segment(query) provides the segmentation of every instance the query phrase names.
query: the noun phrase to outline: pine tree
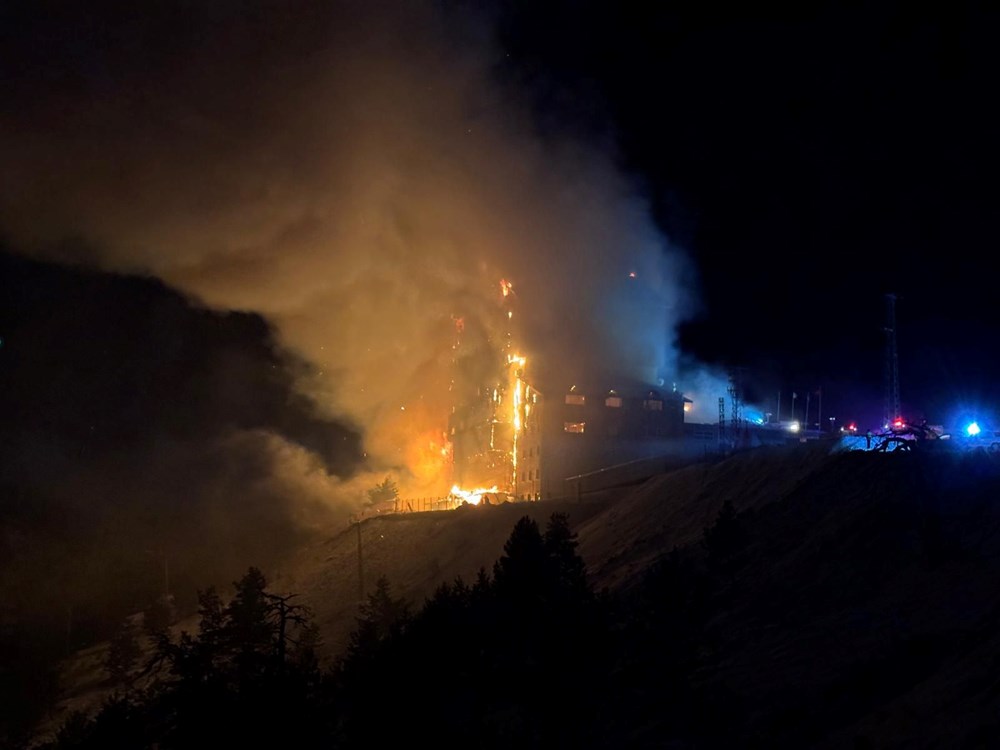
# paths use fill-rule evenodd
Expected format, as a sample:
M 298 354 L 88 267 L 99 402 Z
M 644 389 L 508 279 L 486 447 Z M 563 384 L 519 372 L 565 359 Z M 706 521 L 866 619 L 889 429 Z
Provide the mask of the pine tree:
M 131 685 L 133 677 L 132 672 L 138 664 L 142 651 L 137 638 L 138 634 L 138 629 L 133 621 L 128 618 L 124 620 L 110 643 L 104 665 L 114 685 Z
M 382 482 L 367 490 L 368 506 L 374 506 L 384 502 L 392 501 L 398 499 L 398 489 L 395 483 L 387 476 Z
M 577 535 L 570 529 L 568 514 L 554 513 L 549 519 L 544 537 L 544 544 L 549 560 L 552 579 L 551 583 L 555 588 L 572 596 L 582 596 L 589 591 L 584 562 L 577 553 Z
M 164 632 L 174 623 L 176 616 L 173 597 L 168 595 L 161 595 L 152 600 L 143 611 L 143 627 L 147 634 L 155 638 L 160 633 Z
M 515 525 L 510 536 L 504 546 L 504 553 L 494 565 L 494 583 L 499 590 L 513 593 L 519 598 L 530 598 L 541 594 L 540 580 L 546 568 L 547 550 L 537 523 L 528 516 L 523 516 Z
M 402 598 L 392 598 L 389 581 L 385 576 L 381 576 L 377 580 L 375 590 L 369 595 L 368 600 L 361 607 L 361 619 L 373 625 L 381 638 L 389 635 L 394 629 L 404 625 L 409 615 L 409 604 Z
M 199 637 L 203 640 L 218 640 L 221 636 L 225 622 L 225 615 L 222 600 L 213 586 L 207 589 L 198 591 Z
M 244 577 L 234 583 L 235 596 L 224 609 L 225 622 L 223 631 L 227 650 L 233 654 L 238 677 L 241 682 L 262 675 L 267 669 L 274 653 L 276 625 L 273 620 L 274 605 L 266 593 L 267 580 L 257 567 L 250 567 Z
M 299 627 L 289 655 L 289 661 L 302 673 L 312 673 L 319 670 L 319 660 L 318 653 L 323 644 L 322 637 L 318 626 L 311 622 L 307 622 Z

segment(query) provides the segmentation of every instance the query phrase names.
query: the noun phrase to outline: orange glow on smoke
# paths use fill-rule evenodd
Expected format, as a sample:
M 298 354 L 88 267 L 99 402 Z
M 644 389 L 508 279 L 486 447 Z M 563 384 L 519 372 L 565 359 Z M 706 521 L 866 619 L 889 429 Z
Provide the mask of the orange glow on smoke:
M 413 479 L 418 486 L 431 488 L 435 485 L 441 486 L 447 479 L 451 463 L 451 444 L 446 440 L 444 432 L 439 430 L 427 430 L 414 439 L 407 443 L 405 453 L 406 464 L 413 476 Z

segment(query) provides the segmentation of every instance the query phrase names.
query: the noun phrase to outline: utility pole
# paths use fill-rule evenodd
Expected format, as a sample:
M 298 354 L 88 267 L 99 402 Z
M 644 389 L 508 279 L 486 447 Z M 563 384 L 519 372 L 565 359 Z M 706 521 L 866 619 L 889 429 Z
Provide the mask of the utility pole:
M 364 603 L 364 590 L 363 567 L 362 545 L 361 524 L 361 519 L 359 518 L 356 523 L 357 537 L 357 551 L 358 573 L 358 600 L 359 604 Z
M 69 656 L 72 652 L 73 611 L 73 604 L 69 603 L 67 606 L 66 626 L 65 637 L 65 647 L 66 655 Z
M 720 448 L 721 448 L 725 440 L 725 401 L 724 397 L 719 397 L 718 401 L 719 417 L 719 434 L 718 436 Z
M 779 425 L 781 421 L 780 418 L 781 394 L 781 392 L 779 389 L 777 396 L 776 421 Z
M 742 425 L 742 375 L 744 367 L 734 367 L 730 374 L 730 385 L 728 391 L 731 397 L 731 417 L 730 421 L 734 436 L 738 440 L 740 437 L 740 432 Z
M 886 338 L 884 384 L 884 410 L 883 427 L 886 427 L 899 417 L 901 412 L 896 331 L 895 308 L 896 294 L 885 294 L 886 302 L 886 324 L 884 330 Z

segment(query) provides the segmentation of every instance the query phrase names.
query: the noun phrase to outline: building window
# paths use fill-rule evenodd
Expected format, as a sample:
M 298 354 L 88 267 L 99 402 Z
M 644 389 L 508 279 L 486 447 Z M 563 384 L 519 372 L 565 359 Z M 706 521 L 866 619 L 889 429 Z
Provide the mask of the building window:
M 570 393 L 565 395 L 565 403 L 569 405 L 578 405 L 582 406 L 585 405 L 585 396 L 581 394 L 574 393 Z
M 536 482 L 539 478 L 540 474 L 540 470 L 536 468 L 534 478 Z
M 619 396 L 608 396 L 605 400 L 606 407 L 613 408 L 622 408 L 622 398 Z
M 581 434 L 585 432 L 585 422 L 564 422 L 564 432 L 568 433 L 572 433 Z
M 644 409 L 652 411 L 663 411 L 663 401 L 655 399 L 648 399 L 643 402 Z

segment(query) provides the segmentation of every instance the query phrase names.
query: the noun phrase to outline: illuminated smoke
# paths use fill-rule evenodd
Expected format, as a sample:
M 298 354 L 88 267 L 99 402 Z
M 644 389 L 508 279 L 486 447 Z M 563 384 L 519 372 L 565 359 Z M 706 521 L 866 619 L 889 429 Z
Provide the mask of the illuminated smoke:
M 182 25 L 151 10 L 146 25 L 88 9 L 87 24 L 70 24 L 78 10 L 65 9 L 76 51 L 46 50 L 45 65 L 59 74 L 17 85 L 0 118 L 0 224 L 19 248 L 42 256 L 156 276 L 210 307 L 259 312 L 276 326 L 283 344 L 316 366 L 298 385 L 325 415 L 362 424 L 372 469 L 407 467 L 401 489 L 430 488 L 447 458 L 445 435 L 455 316 L 463 318 L 463 347 L 494 347 L 502 331 L 496 281 L 509 278 L 517 290 L 523 347 L 540 373 L 619 372 L 647 382 L 678 377 L 673 328 L 693 310 L 692 269 L 653 224 L 645 201 L 614 167 L 612 157 L 578 143 L 546 141 L 534 135 L 529 114 L 490 81 L 493 51 L 478 35 L 470 45 L 426 4 L 402 3 L 386 14 L 386 4 L 304 4 L 264 3 L 252 14 L 241 4 L 184 5 Z

